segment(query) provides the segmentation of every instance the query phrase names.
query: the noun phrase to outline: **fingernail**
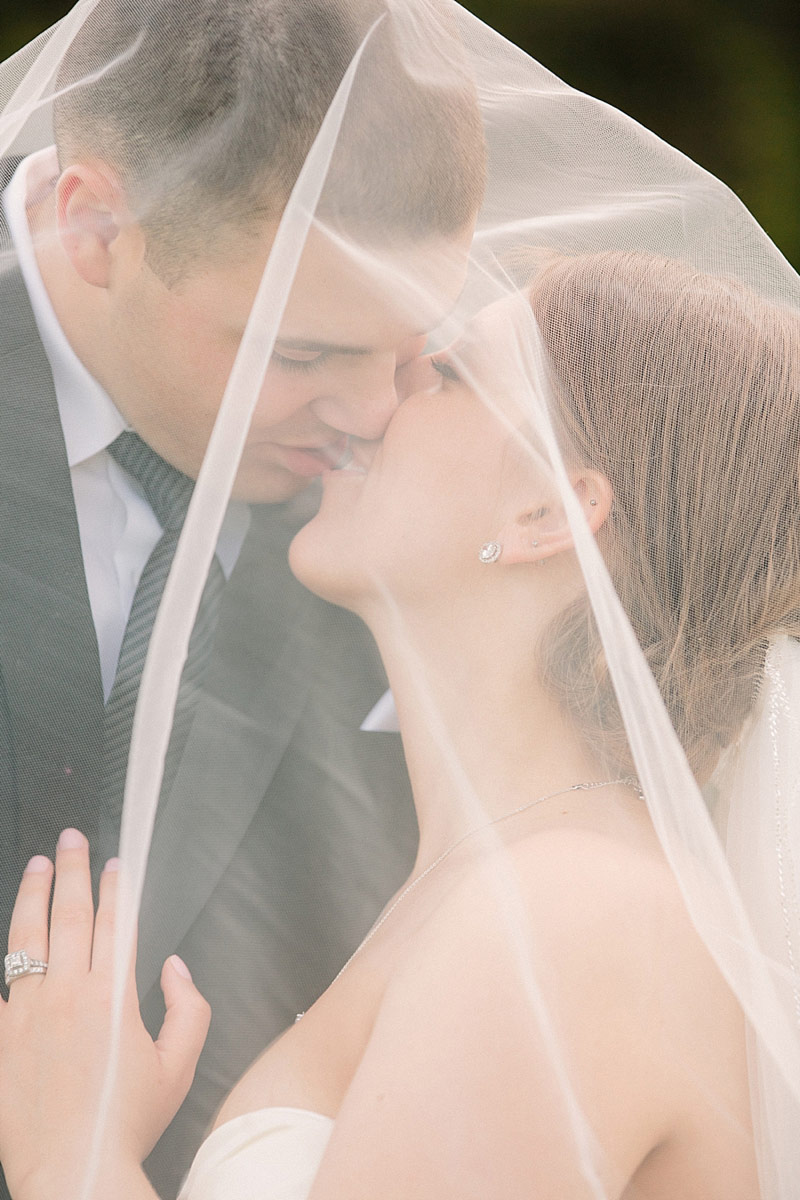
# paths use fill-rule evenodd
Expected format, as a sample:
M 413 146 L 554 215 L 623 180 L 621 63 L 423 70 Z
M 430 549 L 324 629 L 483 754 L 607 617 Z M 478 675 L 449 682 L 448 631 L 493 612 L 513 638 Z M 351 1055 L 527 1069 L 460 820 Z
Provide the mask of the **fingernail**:
M 182 977 L 191 981 L 192 977 L 188 968 L 181 958 L 177 954 L 170 957 L 169 961 L 174 970 Z
M 75 829 L 69 828 L 62 831 L 58 841 L 58 849 L 64 850 L 81 848 L 86 845 L 86 840 L 83 834 Z
M 121 861 L 119 857 L 113 857 L 107 861 L 104 867 L 104 872 L 117 872 L 120 867 Z
M 51 866 L 51 862 L 47 857 L 40 855 L 36 855 L 30 859 L 25 868 L 25 874 L 30 873 L 43 873 L 49 870 Z

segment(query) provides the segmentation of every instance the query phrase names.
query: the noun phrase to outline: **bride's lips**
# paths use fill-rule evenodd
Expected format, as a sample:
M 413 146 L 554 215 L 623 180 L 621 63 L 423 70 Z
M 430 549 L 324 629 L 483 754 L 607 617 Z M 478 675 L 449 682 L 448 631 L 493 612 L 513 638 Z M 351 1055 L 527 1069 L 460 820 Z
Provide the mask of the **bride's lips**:
M 367 475 L 378 448 L 379 442 L 364 442 L 359 439 L 352 439 L 347 448 L 346 454 L 341 457 L 338 463 L 325 472 L 323 482 L 336 478 L 350 478 L 354 477 L 362 479 Z

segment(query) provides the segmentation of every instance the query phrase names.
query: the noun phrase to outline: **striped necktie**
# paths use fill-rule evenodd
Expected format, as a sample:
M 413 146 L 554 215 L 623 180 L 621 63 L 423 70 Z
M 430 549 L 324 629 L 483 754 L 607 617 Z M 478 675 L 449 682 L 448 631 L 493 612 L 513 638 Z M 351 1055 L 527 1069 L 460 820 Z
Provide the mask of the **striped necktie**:
M 163 530 L 145 565 L 134 596 L 123 639 L 114 683 L 105 707 L 104 730 L 104 757 L 100 849 L 103 855 L 115 852 L 120 826 L 124 787 L 133 718 L 146 654 L 155 618 L 191 497 L 194 481 L 166 462 L 135 433 L 126 430 L 108 448 L 114 460 L 138 482 Z M 162 788 L 165 795 L 177 769 L 190 728 L 213 643 L 224 579 L 219 560 L 215 556 L 207 579 L 182 674 Z

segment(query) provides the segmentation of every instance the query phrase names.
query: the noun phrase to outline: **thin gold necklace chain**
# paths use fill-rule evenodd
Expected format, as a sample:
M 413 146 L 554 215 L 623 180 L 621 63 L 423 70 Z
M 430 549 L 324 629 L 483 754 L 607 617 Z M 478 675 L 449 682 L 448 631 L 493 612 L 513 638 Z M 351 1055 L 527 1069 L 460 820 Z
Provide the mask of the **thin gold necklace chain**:
M 590 783 L 578 783 L 533 799 L 494 819 L 467 831 L 449 846 L 418 876 L 407 885 L 375 923 L 352 954 L 340 969 L 329 986 L 333 986 L 398 907 L 408 896 L 429 875 L 450 855 L 467 840 L 476 834 L 512 818 L 546 801 L 571 792 L 594 790 L 620 784 L 633 787 L 641 794 L 641 790 L 638 780 L 634 777 L 621 777 L 616 779 Z M 298 1013 L 295 1019 L 296 1024 L 306 1013 Z

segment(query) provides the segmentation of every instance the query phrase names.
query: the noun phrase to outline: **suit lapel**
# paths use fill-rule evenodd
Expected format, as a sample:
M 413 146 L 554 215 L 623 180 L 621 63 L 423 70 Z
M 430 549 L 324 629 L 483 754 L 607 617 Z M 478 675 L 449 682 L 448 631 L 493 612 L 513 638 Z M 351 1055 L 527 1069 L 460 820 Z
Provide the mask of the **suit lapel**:
M 9 704 L 18 806 L 18 851 L 23 858 L 35 852 L 52 852 L 54 835 L 66 824 L 76 824 L 92 834 L 101 746 L 103 700 L 96 638 L 90 608 L 68 466 L 50 368 L 39 339 L 24 283 L 16 267 L 0 273 L 0 468 L 0 667 Z M 8 246 L 6 229 L 0 227 L 0 249 Z
M 266 793 L 303 710 L 308 693 L 319 606 L 290 573 L 287 559 L 288 543 L 298 523 L 288 508 L 273 506 L 256 512 L 251 529 L 224 596 L 216 640 L 208 676 L 176 778 L 157 818 L 145 887 L 140 927 L 138 970 L 140 994 L 144 995 L 157 980 L 165 957 L 174 950 L 201 911 L 234 855 Z
M 59 829 L 74 823 L 92 838 L 96 831 L 102 761 L 103 697 L 97 644 L 88 595 L 68 464 L 52 376 L 0 208 L 0 333 L 0 671 L 7 701 L 16 809 L 0 827 L 22 860 L 36 852 L 52 853 Z M 155 981 L 162 961 L 202 909 L 246 833 L 300 717 L 307 693 L 309 671 L 302 666 L 314 640 L 309 627 L 317 620 L 317 605 L 288 571 L 287 548 L 294 531 L 310 514 L 293 504 L 257 510 L 243 551 L 226 589 L 208 677 L 179 770 L 158 817 L 142 912 L 141 977 Z M 2 184 L 15 164 L 0 161 Z M 15 891 L 18 871 L 9 863 Z

